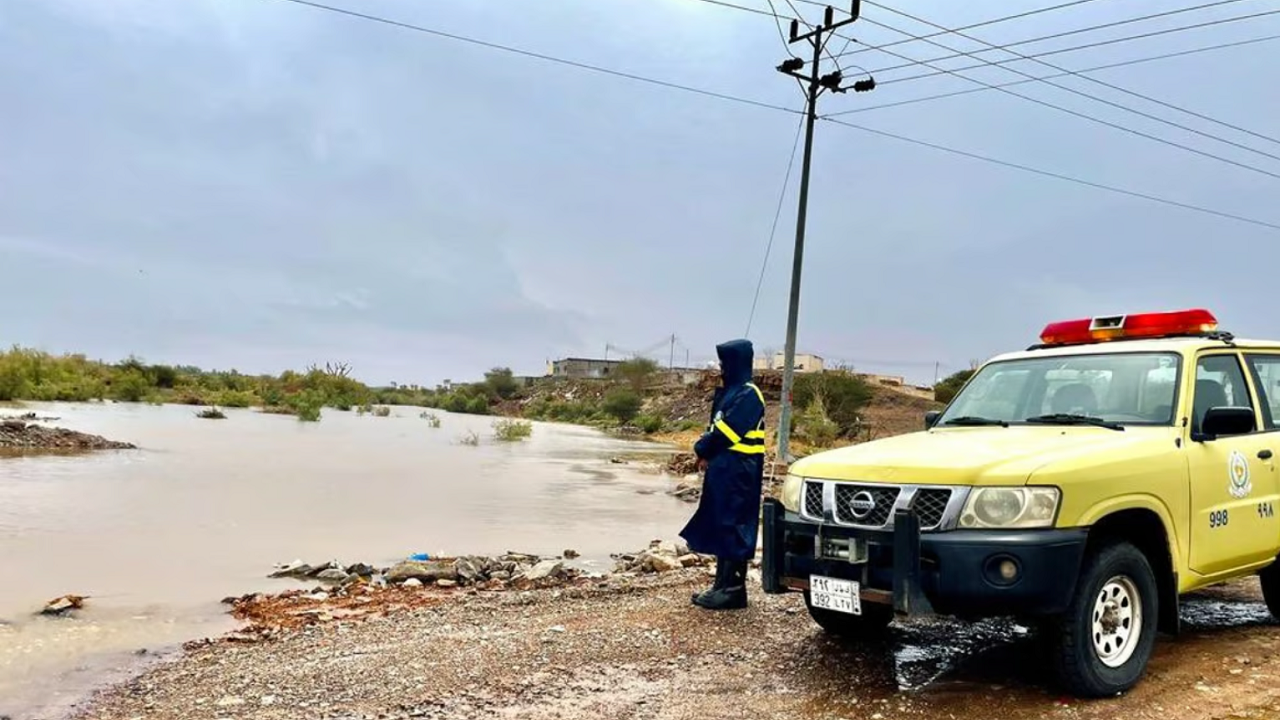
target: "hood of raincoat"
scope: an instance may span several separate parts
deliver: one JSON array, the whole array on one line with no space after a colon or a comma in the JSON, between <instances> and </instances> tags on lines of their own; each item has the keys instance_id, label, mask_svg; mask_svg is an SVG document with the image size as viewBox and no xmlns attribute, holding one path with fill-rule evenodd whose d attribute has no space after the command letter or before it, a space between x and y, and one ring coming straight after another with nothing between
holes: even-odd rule
<instances>
[{"instance_id":1,"label":"hood of raincoat","mask_svg":"<svg viewBox=\"0 0 1280 720\"><path fill-rule=\"evenodd\" d=\"M753 344L749 340L741 339L726 342L715 347L720 361L723 383L727 387L744 384L751 381L753 366Z\"/></svg>"}]
</instances>

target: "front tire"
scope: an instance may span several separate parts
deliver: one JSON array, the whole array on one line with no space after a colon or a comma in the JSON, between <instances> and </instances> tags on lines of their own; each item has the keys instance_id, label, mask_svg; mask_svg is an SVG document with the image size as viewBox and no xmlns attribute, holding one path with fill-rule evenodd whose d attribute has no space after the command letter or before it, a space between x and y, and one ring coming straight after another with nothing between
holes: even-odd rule
<instances>
[{"instance_id":1,"label":"front tire","mask_svg":"<svg viewBox=\"0 0 1280 720\"><path fill-rule=\"evenodd\" d=\"M1094 698L1114 696L1135 687L1144 674L1157 637L1158 591L1155 576L1144 554L1130 543L1116 542L1098 548L1087 557L1072 600L1066 611L1049 624L1053 663L1059 680L1066 690L1079 697Z\"/></svg>"},{"instance_id":2,"label":"front tire","mask_svg":"<svg viewBox=\"0 0 1280 720\"><path fill-rule=\"evenodd\" d=\"M813 607L810 595L806 590L804 594L805 604L812 619L826 632L843 640L862 640L875 639L883 636L894 615L892 608L885 605L869 603L862 604L862 615L854 615Z\"/></svg>"},{"instance_id":3,"label":"front tire","mask_svg":"<svg viewBox=\"0 0 1280 720\"><path fill-rule=\"evenodd\" d=\"M1276 562L1259 572L1259 579L1264 600L1273 618L1280 620L1280 559Z\"/></svg>"}]
</instances>

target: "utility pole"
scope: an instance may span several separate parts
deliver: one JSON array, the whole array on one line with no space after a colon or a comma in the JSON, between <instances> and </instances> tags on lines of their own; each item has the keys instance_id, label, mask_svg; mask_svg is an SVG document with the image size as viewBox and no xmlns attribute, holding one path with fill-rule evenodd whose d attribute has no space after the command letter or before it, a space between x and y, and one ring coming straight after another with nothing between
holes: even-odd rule
<instances>
[{"instance_id":1,"label":"utility pole","mask_svg":"<svg viewBox=\"0 0 1280 720\"><path fill-rule=\"evenodd\" d=\"M670 344L669 367L669 371L674 369L674 362L675 350L676 336L674 333L671 337Z\"/></svg>"},{"instance_id":2,"label":"utility pole","mask_svg":"<svg viewBox=\"0 0 1280 720\"><path fill-rule=\"evenodd\" d=\"M841 85L843 77L839 69L825 75L821 74L821 60L825 44L836 30L857 20L859 16L861 0L852 0L849 17L836 22L834 18L835 12L831 6L826 6L823 23L814 27L807 33L799 34L799 22L796 18L791 21L789 43L808 41L813 49L808 76L800 74L806 63L798 57L789 58L776 68L780 72L798 79L807 87L805 140L798 202L797 219L784 357L781 416L779 422L777 460L786 464L790 463L789 443L792 419L792 396L798 315L814 131L817 115L817 100L824 91L844 93L848 88ZM874 77L852 83L856 93L875 89Z\"/></svg>"}]
</instances>

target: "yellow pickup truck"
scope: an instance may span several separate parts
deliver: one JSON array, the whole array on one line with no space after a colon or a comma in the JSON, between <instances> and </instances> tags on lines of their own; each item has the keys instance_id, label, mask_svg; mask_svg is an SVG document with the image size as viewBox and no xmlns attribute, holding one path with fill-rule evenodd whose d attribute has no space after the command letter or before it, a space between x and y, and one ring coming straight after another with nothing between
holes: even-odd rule
<instances>
[{"instance_id":1,"label":"yellow pickup truck","mask_svg":"<svg viewBox=\"0 0 1280 720\"><path fill-rule=\"evenodd\" d=\"M856 640L879 633L894 619L940 613L965 618L1012 616L1034 625L1048 638L1057 677L1066 691L1082 698L1123 693L1141 681L1159 631L1177 634L1180 594L1258 573L1267 605L1280 618L1280 523L1275 513L1280 487L1275 455L1280 438L1280 342L1243 340L1219 330L1212 312L1199 309L1052 322L1029 350L997 356L981 366L944 410L927 414L922 431L811 455L792 464L780 500L767 499L763 511L762 583L765 593L803 592L811 616L825 631Z\"/></svg>"}]
</instances>

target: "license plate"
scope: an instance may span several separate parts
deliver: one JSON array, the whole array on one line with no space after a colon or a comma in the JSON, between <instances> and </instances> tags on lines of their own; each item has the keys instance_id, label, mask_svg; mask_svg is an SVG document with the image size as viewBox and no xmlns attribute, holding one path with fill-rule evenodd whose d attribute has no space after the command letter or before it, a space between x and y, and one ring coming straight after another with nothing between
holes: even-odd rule
<instances>
[{"instance_id":1,"label":"license plate","mask_svg":"<svg viewBox=\"0 0 1280 720\"><path fill-rule=\"evenodd\" d=\"M860 588L859 582L815 575L811 575L810 580L810 601L813 607L847 614L861 615Z\"/></svg>"}]
</instances>

